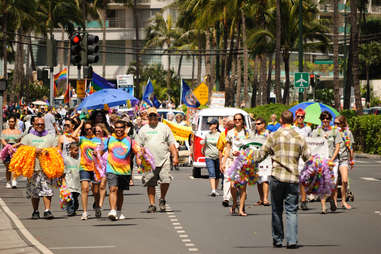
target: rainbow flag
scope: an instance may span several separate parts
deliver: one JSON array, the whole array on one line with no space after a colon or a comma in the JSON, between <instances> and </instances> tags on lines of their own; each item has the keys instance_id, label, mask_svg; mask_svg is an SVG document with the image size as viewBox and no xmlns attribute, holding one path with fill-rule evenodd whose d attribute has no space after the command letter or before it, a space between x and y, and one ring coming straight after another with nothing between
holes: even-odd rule
<instances>
[{"instance_id":1,"label":"rainbow flag","mask_svg":"<svg viewBox=\"0 0 381 254\"><path fill-rule=\"evenodd\" d=\"M61 80L62 79L67 79L67 68L64 68L63 70L58 73L54 75L54 97L58 96L57 95L57 81Z\"/></svg>"}]
</instances>

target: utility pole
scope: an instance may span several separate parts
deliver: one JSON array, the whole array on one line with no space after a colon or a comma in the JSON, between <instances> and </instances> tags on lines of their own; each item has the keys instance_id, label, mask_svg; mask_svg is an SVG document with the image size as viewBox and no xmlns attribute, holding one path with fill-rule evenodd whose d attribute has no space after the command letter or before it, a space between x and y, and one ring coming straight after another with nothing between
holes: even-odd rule
<instances>
[{"instance_id":1,"label":"utility pole","mask_svg":"<svg viewBox=\"0 0 381 254\"><path fill-rule=\"evenodd\" d=\"M298 45L299 49L298 60L298 66L299 72L303 72L303 32L303 20L302 13L303 1L301 0L299 0L299 41ZM303 92L300 91L300 88L299 91L299 102L300 104L303 100Z\"/></svg>"}]
</instances>

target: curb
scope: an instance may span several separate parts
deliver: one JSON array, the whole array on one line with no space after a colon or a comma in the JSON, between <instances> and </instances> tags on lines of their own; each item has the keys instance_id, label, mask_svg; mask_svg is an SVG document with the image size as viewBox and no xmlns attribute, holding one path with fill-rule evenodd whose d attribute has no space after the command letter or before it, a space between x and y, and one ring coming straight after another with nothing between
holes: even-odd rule
<instances>
[{"instance_id":1,"label":"curb","mask_svg":"<svg viewBox=\"0 0 381 254\"><path fill-rule=\"evenodd\" d=\"M381 160L381 155L373 154L368 154L359 152L355 152L355 158L365 158L372 159Z\"/></svg>"}]
</instances>

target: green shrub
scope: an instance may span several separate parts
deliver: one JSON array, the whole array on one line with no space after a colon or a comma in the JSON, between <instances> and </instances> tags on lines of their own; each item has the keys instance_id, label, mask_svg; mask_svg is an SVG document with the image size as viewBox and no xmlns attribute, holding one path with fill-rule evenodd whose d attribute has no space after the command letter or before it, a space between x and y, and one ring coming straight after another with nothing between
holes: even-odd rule
<instances>
[{"instance_id":1,"label":"green shrub","mask_svg":"<svg viewBox=\"0 0 381 254\"><path fill-rule=\"evenodd\" d=\"M349 127L353 134L355 141L354 150L372 154L381 154L381 115L364 115L362 116L356 116L348 119Z\"/></svg>"},{"instance_id":2,"label":"green shrub","mask_svg":"<svg viewBox=\"0 0 381 254\"><path fill-rule=\"evenodd\" d=\"M357 112L353 110L344 110L339 113L344 116L345 116L347 120L351 119L353 117L357 116Z\"/></svg>"},{"instance_id":3,"label":"green shrub","mask_svg":"<svg viewBox=\"0 0 381 254\"><path fill-rule=\"evenodd\" d=\"M267 122L271 121L271 115L276 113L278 121L282 112L289 109L291 107L290 106L282 104L267 104L265 105L258 106L254 108L245 108L244 110L249 113L253 113L255 118L260 117L264 118Z\"/></svg>"}]
</instances>

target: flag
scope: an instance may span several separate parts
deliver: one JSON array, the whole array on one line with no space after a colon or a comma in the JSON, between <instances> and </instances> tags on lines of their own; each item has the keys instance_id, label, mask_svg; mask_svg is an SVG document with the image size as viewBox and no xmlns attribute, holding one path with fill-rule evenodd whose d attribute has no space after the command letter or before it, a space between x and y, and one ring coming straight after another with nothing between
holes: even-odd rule
<instances>
[{"instance_id":1,"label":"flag","mask_svg":"<svg viewBox=\"0 0 381 254\"><path fill-rule=\"evenodd\" d=\"M71 95L71 87L69 82L68 81L66 92L65 90L64 98L64 102L65 104L69 104Z\"/></svg>"},{"instance_id":2,"label":"flag","mask_svg":"<svg viewBox=\"0 0 381 254\"><path fill-rule=\"evenodd\" d=\"M154 89L151 81L150 78L147 82L147 84L144 91L142 100L145 101L148 105L152 107L153 106L157 108L158 108L160 107L160 103L157 99L154 93Z\"/></svg>"},{"instance_id":3,"label":"flag","mask_svg":"<svg viewBox=\"0 0 381 254\"><path fill-rule=\"evenodd\" d=\"M67 68L64 68L63 70L58 73L54 75L54 81L53 86L54 92L54 96L55 98L58 94L57 93L57 87L58 83L57 83L58 81L63 79L67 79Z\"/></svg>"},{"instance_id":4,"label":"flag","mask_svg":"<svg viewBox=\"0 0 381 254\"><path fill-rule=\"evenodd\" d=\"M188 86L184 80L182 80L182 103L184 103L187 107L196 108L200 107L200 103L196 97L193 93L189 86Z\"/></svg>"},{"instance_id":5,"label":"flag","mask_svg":"<svg viewBox=\"0 0 381 254\"><path fill-rule=\"evenodd\" d=\"M192 135L192 128L187 126L183 126L174 122L173 122L163 119L163 123L167 125L171 130L173 134L175 139L178 141L186 141L188 140L190 135Z\"/></svg>"},{"instance_id":6,"label":"flag","mask_svg":"<svg viewBox=\"0 0 381 254\"><path fill-rule=\"evenodd\" d=\"M90 94L96 91L98 91L104 89L116 88L116 85L110 82L109 82L105 79L94 72L93 73L91 83L90 91L89 92Z\"/></svg>"}]
</instances>

